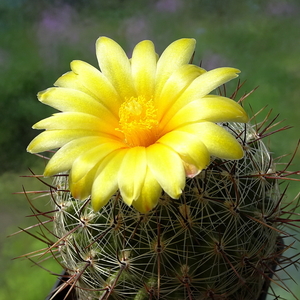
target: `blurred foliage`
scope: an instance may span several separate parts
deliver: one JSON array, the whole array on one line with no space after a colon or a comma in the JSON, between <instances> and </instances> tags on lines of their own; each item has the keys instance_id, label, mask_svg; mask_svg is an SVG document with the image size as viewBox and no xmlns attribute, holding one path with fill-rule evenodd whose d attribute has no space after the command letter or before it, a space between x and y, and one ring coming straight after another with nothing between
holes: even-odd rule
<instances>
[{"instance_id":1,"label":"blurred foliage","mask_svg":"<svg viewBox=\"0 0 300 300\"><path fill-rule=\"evenodd\" d=\"M14 299L25 300L37 299L35 300L44 299L48 295L53 287L57 277L61 272L62 270L55 261L49 260L43 263L43 268L52 272L52 277L43 269L39 268L32 262L26 259L23 259L23 261L18 260L6 260L2 266L3 270L5 270L5 275L0 281L0 300ZM11 244L7 244L1 252L1 256L6 257L15 257L20 255L19 249L24 249L24 245L28 244L28 235L23 234L12 240ZM29 247L32 252L45 247L45 245L37 240L32 239Z\"/></svg>"},{"instance_id":2,"label":"blurred foliage","mask_svg":"<svg viewBox=\"0 0 300 300\"><path fill-rule=\"evenodd\" d=\"M6 233L16 231L23 219L26 203L23 196L11 196L12 192L20 190L24 179L16 178L18 174L25 174L24 168L36 166L37 157L26 153L26 148L30 140L39 133L29 128L36 122L50 115L55 110L37 102L36 93L51 86L59 76L69 70L69 63L75 59L80 59L97 66L94 45L97 38L101 35L109 36L119 42L129 55L136 43L143 39L153 39L159 54L173 40L183 37L193 37L198 41L194 62L208 69L224 66L233 66L242 70L240 77L241 81L246 81L239 96L259 86L258 90L245 101L245 107L251 113L251 108L255 112L268 104L267 110L273 109L273 116L280 112L280 119L288 119L283 125L299 125L300 109L299 111L300 51L300 4L298 0L189 0L50 0L0 0L0 140L0 152L1 172L0 183L2 210L0 214L2 229ZM26 245L29 237L25 235L21 238L10 238L3 247L4 238L0 238L1 264L5 270L0 281L0 300L9 299L21 300L28 293L27 299L36 300L45 297L55 279L39 268L29 269L25 262L9 261L13 257L28 252L24 245L37 249L33 238L33 245ZM275 156L292 153L299 138L299 131L294 129L279 133L270 139L270 146ZM234 89L237 81L228 86L228 95ZM300 159L298 155L293 168L299 168ZM298 192L299 188L295 185L291 190L291 194ZM26 288L14 288L21 286L23 281ZM47 286L42 280L48 280Z\"/></svg>"},{"instance_id":3,"label":"blurred foliage","mask_svg":"<svg viewBox=\"0 0 300 300\"><path fill-rule=\"evenodd\" d=\"M14 258L40 249L45 248L45 244L25 233L20 233L14 236L6 237L23 228L24 229L36 223L38 220L26 217L32 214L25 196L13 193L22 192L22 186L26 184L26 191L44 190L45 186L36 179L20 177L15 173L9 171L4 174L0 175L0 201L1 205L0 216L0 261L1 265L0 284L0 300L5 300L9 299L22 300L26 299L35 300L45 299L46 296L50 291L56 279L54 275L52 276L42 268L36 267L34 263L24 258L19 258L14 260ZM54 260L48 260L42 264L44 268L58 274L61 272L61 268ZM37 198L32 202L42 210L50 209L48 199L42 198ZM36 236L40 230L36 228L29 231ZM41 167L34 166L35 171L41 171ZM29 195L31 199L39 195ZM23 174L30 175L29 170ZM46 256L41 258L42 261Z\"/></svg>"}]
</instances>

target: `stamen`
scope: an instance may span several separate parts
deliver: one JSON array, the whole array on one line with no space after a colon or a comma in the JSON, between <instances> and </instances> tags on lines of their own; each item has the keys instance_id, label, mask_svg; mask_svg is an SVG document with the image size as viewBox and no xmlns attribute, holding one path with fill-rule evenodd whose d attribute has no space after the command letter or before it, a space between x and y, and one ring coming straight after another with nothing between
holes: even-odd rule
<instances>
[{"instance_id":1,"label":"stamen","mask_svg":"<svg viewBox=\"0 0 300 300\"><path fill-rule=\"evenodd\" d=\"M149 100L142 96L132 97L124 101L119 110L119 122L120 128L116 128L116 130L121 131L124 135L124 139L126 143L130 146L143 146L147 147L155 142L157 138L157 127L158 123L157 118L157 109L155 109L154 104L152 99Z\"/></svg>"}]
</instances>

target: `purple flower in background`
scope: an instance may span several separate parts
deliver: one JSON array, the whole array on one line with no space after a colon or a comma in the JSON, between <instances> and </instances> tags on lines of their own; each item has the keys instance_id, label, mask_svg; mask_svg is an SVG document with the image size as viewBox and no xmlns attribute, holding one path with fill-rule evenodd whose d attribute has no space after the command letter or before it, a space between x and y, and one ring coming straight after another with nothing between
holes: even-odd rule
<instances>
[{"instance_id":1,"label":"purple flower in background","mask_svg":"<svg viewBox=\"0 0 300 300\"><path fill-rule=\"evenodd\" d=\"M159 0L156 4L156 9L160 11L165 12L173 13L178 11L182 6L182 1L180 0Z\"/></svg>"},{"instance_id":2,"label":"purple flower in background","mask_svg":"<svg viewBox=\"0 0 300 300\"><path fill-rule=\"evenodd\" d=\"M121 27L120 30L124 32L124 36L129 44L131 46L128 48L133 48L134 45L141 40L150 38L150 34L151 32L149 24L149 21L143 16L134 16L132 17L127 19L123 22Z\"/></svg>"},{"instance_id":3,"label":"purple flower in background","mask_svg":"<svg viewBox=\"0 0 300 300\"><path fill-rule=\"evenodd\" d=\"M40 20L37 25L37 38L40 48L40 52L42 57L46 60L49 65L58 64L58 46L63 42L64 44L68 43L73 44L77 43L79 39L78 31L75 24L76 24L75 20L77 17L76 13L71 6L65 5L51 9L45 10L41 15Z\"/></svg>"}]
</instances>

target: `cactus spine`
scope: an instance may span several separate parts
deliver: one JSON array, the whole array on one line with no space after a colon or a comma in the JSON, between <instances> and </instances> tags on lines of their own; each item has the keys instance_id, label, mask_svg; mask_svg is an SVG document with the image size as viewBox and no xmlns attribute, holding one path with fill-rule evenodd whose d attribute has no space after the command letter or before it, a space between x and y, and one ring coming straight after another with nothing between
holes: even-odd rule
<instances>
[{"instance_id":1,"label":"cactus spine","mask_svg":"<svg viewBox=\"0 0 300 300\"><path fill-rule=\"evenodd\" d=\"M237 140L243 145L245 157L237 161L229 161L213 158L210 166L196 177L188 180L186 187L180 199L175 200L163 194L156 208L144 215L123 203L118 193L98 213L92 210L89 198L84 201L74 200L68 190L68 174L60 174L56 176L50 191L55 208L52 217L54 227L53 236L57 239L46 252L51 252L67 271L68 276L62 286L53 292L52 299L63 289L71 286L69 293L76 291L76 299L87 300L111 299L142 300L150 299L195 300L246 300L263 299L263 295L267 293L267 287L276 266L284 261L283 255L285 246L281 238L284 234L280 220L282 214L281 205L282 196L278 182L281 176L276 173L274 162L255 127L248 124L224 123L224 127L236 136ZM43 215L49 217L50 211ZM278 282L282 286L286 285L282 282Z\"/></svg>"}]
</instances>

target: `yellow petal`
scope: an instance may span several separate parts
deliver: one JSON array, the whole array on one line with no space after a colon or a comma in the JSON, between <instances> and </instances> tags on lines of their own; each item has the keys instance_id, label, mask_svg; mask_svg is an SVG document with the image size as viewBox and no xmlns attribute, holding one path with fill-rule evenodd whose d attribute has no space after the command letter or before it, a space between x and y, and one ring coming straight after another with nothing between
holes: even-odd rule
<instances>
[{"instance_id":1,"label":"yellow petal","mask_svg":"<svg viewBox=\"0 0 300 300\"><path fill-rule=\"evenodd\" d=\"M73 72L74 71L71 71L67 72L57 79L55 83L54 82L54 86L58 87L69 88L81 91L90 95L90 96L94 96L83 84L79 79L78 81L78 75Z\"/></svg>"},{"instance_id":2,"label":"yellow petal","mask_svg":"<svg viewBox=\"0 0 300 300\"><path fill-rule=\"evenodd\" d=\"M200 99L193 101L184 106L174 115L170 121L166 126L162 132L168 132L185 124L206 120L206 121L217 122L241 122L246 123L249 119L247 114L240 104L228 98L214 95L208 95Z\"/></svg>"},{"instance_id":3,"label":"yellow petal","mask_svg":"<svg viewBox=\"0 0 300 300\"><path fill-rule=\"evenodd\" d=\"M122 48L116 42L109 38L105 37L100 37L96 43L96 51L97 57L101 71L107 78L114 87L118 93L123 99L137 96L136 95L131 74L131 68L130 63L126 54Z\"/></svg>"},{"instance_id":4,"label":"yellow petal","mask_svg":"<svg viewBox=\"0 0 300 300\"><path fill-rule=\"evenodd\" d=\"M70 170L74 161L80 155L90 149L100 144L101 142L101 138L96 136L90 136L86 137L83 137L75 139L66 144L57 151L52 157L48 163L46 167L44 172L44 176L48 177L56 174Z\"/></svg>"},{"instance_id":5,"label":"yellow petal","mask_svg":"<svg viewBox=\"0 0 300 300\"><path fill-rule=\"evenodd\" d=\"M167 121L179 110L186 105L191 102L195 100L199 100L201 98L205 96L218 87L223 84L237 77L240 70L232 68L227 68L223 67L225 68L220 68L214 69L205 73L198 77L192 82L168 111L165 117Z\"/></svg>"},{"instance_id":6,"label":"yellow petal","mask_svg":"<svg viewBox=\"0 0 300 300\"><path fill-rule=\"evenodd\" d=\"M173 42L166 48L159 59L157 64L156 85L156 95L160 95L160 93L165 83L173 72L178 68L184 64L188 64L194 51L196 42L194 39L183 38Z\"/></svg>"},{"instance_id":7,"label":"yellow petal","mask_svg":"<svg viewBox=\"0 0 300 300\"><path fill-rule=\"evenodd\" d=\"M225 159L238 159L242 158L244 154L241 146L233 135L220 126L215 124L211 122L204 122L200 123L195 123L184 126L177 129L178 130L188 132L197 135L201 141L205 144L210 154L217 157Z\"/></svg>"},{"instance_id":8,"label":"yellow petal","mask_svg":"<svg viewBox=\"0 0 300 300\"><path fill-rule=\"evenodd\" d=\"M154 95L154 89L156 70L156 64L157 60L155 51L153 43L147 40L143 41L136 45L133 51L131 62L132 75L134 84L138 95L143 95L147 99L152 99Z\"/></svg>"},{"instance_id":9,"label":"yellow petal","mask_svg":"<svg viewBox=\"0 0 300 300\"><path fill-rule=\"evenodd\" d=\"M142 186L145 176L147 164L146 163L146 152L145 147L134 147L129 149L123 159L122 164L118 173L118 184L123 200L126 204L131 205L132 201L138 198L140 194Z\"/></svg>"},{"instance_id":10,"label":"yellow petal","mask_svg":"<svg viewBox=\"0 0 300 300\"><path fill-rule=\"evenodd\" d=\"M33 128L36 129L59 130L63 129L70 130L68 129L77 130L84 130L97 131L108 134L113 136L123 138L122 134L118 131L114 130L119 126L117 122L110 124L104 120L89 114L78 112L65 112L63 113L58 113L48 118L42 120L35 124L34 124Z\"/></svg>"},{"instance_id":11,"label":"yellow petal","mask_svg":"<svg viewBox=\"0 0 300 300\"><path fill-rule=\"evenodd\" d=\"M101 133L96 131L82 130L55 130L51 131L45 131L41 133L31 141L26 150L31 153L37 153L55 149L60 147L74 139L82 137L91 136L101 136Z\"/></svg>"},{"instance_id":12,"label":"yellow petal","mask_svg":"<svg viewBox=\"0 0 300 300\"><path fill-rule=\"evenodd\" d=\"M104 120L109 123L114 123L118 122L117 118L113 115L111 111L104 106L94 98L87 94L81 91L68 88L50 88L46 90L38 93L38 97L41 102L45 104L49 105L61 111L66 112L78 112L90 114L100 118Z\"/></svg>"},{"instance_id":13,"label":"yellow petal","mask_svg":"<svg viewBox=\"0 0 300 300\"><path fill-rule=\"evenodd\" d=\"M118 172L123 159L128 149L121 149L115 151L106 157L100 164L92 186L92 206L95 211L99 211L109 200L112 196L118 189Z\"/></svg>"},{"instance_id":14,"label":"yellow petal","mask_svg":"<svg viewBox=\"0 0 300 300\"><path fill-rule=\"evenodd\" d=\"M95 175L98 169L100 162L99 163L95 165L92 169L87 172L84 177L83 177L79 180L77 182L73 183L72 178L72 174L73 170L72 168L69 177L69 186L72 196L77 199L83 200L87 198L91 195L92 186L94 181Z\"/></svg>"},{"instance_id":15,"label":"yellow petal","mask_svg":"<svg viewBox=\"0 0 300 300\"><path fill-rule=\"evenodd\" d=\"M157 114L159 121L162 117L174 103L183 91L190 85L193 80L206 71L203 69L194 65L184 65L179 67L176 71L172 73L168 80L166 82L159 96L156 93L156 97L154 100L155 104L158 109Z\"/></svg>"},{"instance_id":16,"label":"yellow petal","mask_svg":"<svg viewBox=\"0 0 300 300\"><path fill-rule=\"evenodd\" d=\"M78 60L74 60L71 64L72 71L77 75L78 80L76 81L79 82L87 89L88 89L93 96L117 116L118 116L118 109L122 102L122 100L118 94L116 90L109 80L97 69L90 65L82 61Z\"/></svg>"},{"instance_id":17,"label":"yellow petal","mask_svg":"<svg viewBox=\"0 0 300 300\"><path fill-rule=\"evenodd\" d=\"M146 149L148 166L154 177L161 186L164 191L173 198L175 199L179 198L185 185L185 172L182 161L178 154L177 154L168 147L161 144L153 144Z\"/></svg>"},{"instance_id":18,"label":"yellow petal","mask_svg":"<svg viewBox=\"0 0 300 300\"><path fill-rule=\"evenodd\" d=\"M106 139L102 139L102 143L97 145L97 146L88 150L79 156L74 162L72 166L72 171L70 177L73 183L78 182L88 172L97 164L101 161L108 155L112 152L120 148L124 148L124 144L120 142L113 140Z\"/></svg>"},{"instance_id":19,"label":"yellow petal","mask_svg":"<svg viewBox=\"0 0 300 300\"><path fill-rule=\"evenodd\" d=\"M140 195L136 200L132 202L133 207L136 209L141 213L146 213L156 206L160 197L162 190L160 185L154 177L148 167L147 169L143 185L141 190Z\"/></svg>"},{"instance_id":20,"label":"yellow petal","mask_svg":"<svg viewBox=\"0 0 300 300\"><path fill-rule=\"evenodd\" d=\"M158 140L158 143L161 143L171 148L176 152L177 152L185 164L184 165L187 177L193 177L197 175L201 170L206 168L210 162L210 155L206 147L198 138L199 137L186 132L180 131L173 131L168 133Z\"/></svg>"},{"instance_id":21,"label":"yellow petal","mask_svg":"<svg viewBox=\"0 0 300 300\"><path fill-rule=\"evenodd\" d=\"M70 71L60 76L54 84L54 86L59 87L72 89L83 92L89 95L112 111L117 116L118 112L118 108L122 101L118 94L114 88L108 80L100 71L89 64L85 62L79 60L75 60L71 62L71 69L74 71Z\"/></svg>"}]
</instances>

